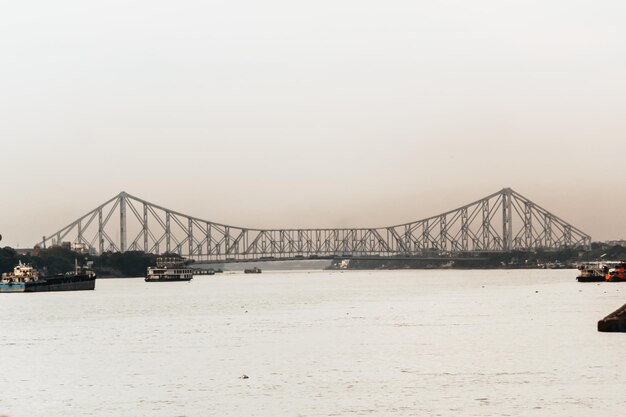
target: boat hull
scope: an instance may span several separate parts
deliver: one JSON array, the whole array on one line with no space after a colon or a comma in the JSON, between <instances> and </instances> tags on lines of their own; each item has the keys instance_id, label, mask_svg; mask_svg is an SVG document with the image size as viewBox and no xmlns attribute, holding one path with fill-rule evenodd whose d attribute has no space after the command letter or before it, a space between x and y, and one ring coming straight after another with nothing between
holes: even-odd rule
<instances>
[{"instance_id":1,"label":"boat hull","mask_svg":"<svg viewBox=\"0 0 626 417\"><path fill-rule=\"evenodd\" d=\"M67 291L95 290L95 277L84 275L75 275L71 276L59 275L42 278L36 281L5 283L0 283L0 293L36 292Z\"/></svg>"},{"instance_id":2,"label":"boat hull","mask_svg":"<svg viewBox=\"0 0 626 417\"><path fill-rule=\"evenodd\" d=\"M149 277L144 278L145 282L168 282L185 281L189 281L193 278L191 277L173 277L161 276L158 278L147 278Z\"/></svg>"},{"instance_id":3,"label":"boat hull","mask_svg":"<svg viewBox=\"0 0 626 417\"><path fill-rule=\"evenodd\" d=\"M16 283L0 283L0 293L14 293L25 292L25 283L18 282Z\"/></svg>"},{"instance_id":4,"label":"boat hull","mask_svg":"<svg viewBox=\"0 0 626 417\"><path fill-rule=\"evenodd\" d=\"M576 278L578 282L603 282L605 281L605 277L601 276L579 276Z\"/></svg>"},{"instance_id":5,"label":"boat hull","mask_svg":"<svg viewBox=\"0 0 626 417\"><path fill-rule=\"evenodd\" d=\"M597 329L601 332L626 332L626 304L621 307L598 322Z\"/></svg>"}]
</instances>

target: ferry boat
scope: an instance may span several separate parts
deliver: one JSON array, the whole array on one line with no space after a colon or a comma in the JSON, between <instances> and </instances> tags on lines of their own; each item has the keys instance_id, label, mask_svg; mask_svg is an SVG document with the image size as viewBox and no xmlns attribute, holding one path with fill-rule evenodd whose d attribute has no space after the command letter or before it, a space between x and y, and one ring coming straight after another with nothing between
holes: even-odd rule
<instances>
[{"instance_id":1,"label":"ferry boat","mask_svg":"<svg viewBox=\"0 0 626 417\"><path fill-rule=\"evenodd\" d=\"M255 273L255 274L262 273L262 270L259 268L255 266L256 267L248 268L244 269L244 273L248 274Z\"/></svg>"},{"instance_id":2,"label":"ferry boat","mask_svg":"<svg viewBox=\"0 0 626 417\"><path fill-rule=\"evenodd\" d=\"M611 282L626 282L626 261L621 261L612 268L609 269L605 277L606 281Z\"/></svg>"},{"instance_id":3,"label":"ferry boat","mask_svg":"<svg viewBox=\"0 0 626 417\"><path fill-rule=\"evenodd\" d=\"M157 258L157 266L152 266L147 268L147 273L145 278L145 282L162 282L185 281L190 281L193 277L193 269L186 266L185 265L183 260L179 258Z\"/></svg>"},{"instance_id":4,"label":"ferry boat","mask_svg":"<svg viewBox=\"0 0 626 417\"><path fill-rule=\"evenodd\" d=\"M28 264L24 264L20 261L14 268L13 273L3 273L0 280L0 293L34 292L55 291L65 291L94 290L95 286L96 274L90 270L76 266L74 271L62 274L46 276L42 276L33 267Z\"/></svg>"},{"instance_id":5,"label":"ferry boat","mask_svg":"<svg viewBox=\"0 0 626 417\"><path fill-rule=\"evenodd\" d=\"M606 274L608 273L611 266L617 264L616 262L607 261L601 262L587 262L583 263L578 266L578 270L579 272L576 278L578 282L602 282L606 280Z\"/></svg>"}]
</instances>

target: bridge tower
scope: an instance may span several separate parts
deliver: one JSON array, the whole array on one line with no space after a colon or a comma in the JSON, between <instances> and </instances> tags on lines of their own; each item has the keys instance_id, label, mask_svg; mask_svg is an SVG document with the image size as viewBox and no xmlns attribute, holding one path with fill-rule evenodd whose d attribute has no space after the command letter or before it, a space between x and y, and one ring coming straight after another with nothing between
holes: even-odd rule
<instances>
[{"instance_id":1,"label":"bridge tower","mask_svg":"<svg viewBox=\"0 0 626 417\"><path fill-rule=\"evenodd\" d=\"M502 192L502 218L503 222L502 243L502 250L507 251L511 250L512 240L512 188L505 188Z\"/></svg>"},{"instance_id":2,"label":"bridge tower","mask_svg":"<svg viewBox=\"0 0 626 417\"><path fill-rule=\"evenodd\" d=\"M127 247L126 242L126 202L127 194L124 192L119 193L120 217L120 252L125 252Z\"/></svg>"}]
</instances>

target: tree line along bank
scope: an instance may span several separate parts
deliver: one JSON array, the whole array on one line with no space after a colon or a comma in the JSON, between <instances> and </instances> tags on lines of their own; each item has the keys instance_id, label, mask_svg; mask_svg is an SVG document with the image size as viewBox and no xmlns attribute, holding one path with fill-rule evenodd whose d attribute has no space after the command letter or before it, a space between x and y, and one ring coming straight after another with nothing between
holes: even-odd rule
<instances>
[{"instance_id":1,"label":"tree line along bank","mask_svg":"<svg viewBox=\"0 0 626 417\"><path fill-rule=\"evenodd\" d=\"M593 242L590 250L566 249L559 251L515 251L459 255L452 261L448 256L430 257L425 259L413 258L350 259L349 269L359 269L440 268L444 267L461 268L537 268L555 265L562 267L572 267L581 262L600 260L626 260L626 247L619 245L609 245L599 242ZM9 272L20 262L30 264L48 274L62 273L73 270L76 260L81 266L90 261L95 272L101 277L135 277L144 276L148 266L155 265L157 256L178 256L176 255L156 255L140 251L106 252L100 255L88 255L76 252L64 247L55 247L35 250L26 253L18 252L10 247L0 248L0 273ZM333 264L338 269L342 259L337 259Z\"/></svg>"}]
</instances>

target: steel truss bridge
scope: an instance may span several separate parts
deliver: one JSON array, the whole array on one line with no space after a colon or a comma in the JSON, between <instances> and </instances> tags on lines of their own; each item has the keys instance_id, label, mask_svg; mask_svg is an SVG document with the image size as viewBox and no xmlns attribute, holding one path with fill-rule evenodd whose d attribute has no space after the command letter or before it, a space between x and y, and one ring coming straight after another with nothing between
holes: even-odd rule
<instances>
[{"instance_id":1,"label":"steel truss bridge","mask_svg":"<svg viewBox=\"0 0 626 417\"><path fill-rule=\"evenodd\" d=\"M142 251L155 254L172 253L198 261L215 262L345 257L410 257L459 256L473 253L544 250L552 251L570 248L590 249L590 236L509 188L505 188L493 194L459 208L421 220L393 226L373 228L279 229L256 229L225 225L180 213L122 192L50 236L43 238L39 245L44 248L69 242L75 247L96 254L107 252Z\"/></svg>"}]
</instances>

